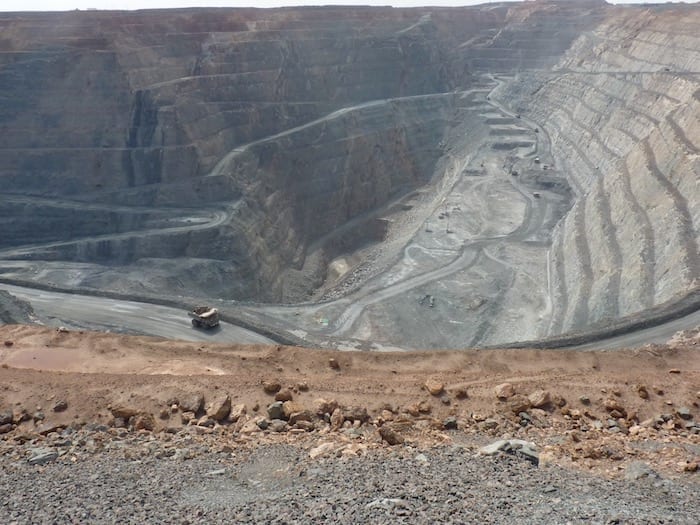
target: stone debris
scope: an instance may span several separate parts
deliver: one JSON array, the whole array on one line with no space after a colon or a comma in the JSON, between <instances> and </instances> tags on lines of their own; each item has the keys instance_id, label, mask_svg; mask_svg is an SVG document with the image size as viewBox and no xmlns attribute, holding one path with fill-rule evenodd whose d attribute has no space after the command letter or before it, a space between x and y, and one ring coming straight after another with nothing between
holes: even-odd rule
<instances>
[{"instance_id":1,"label":"stone debris","mask_svg":"<svg viewBox=\"0 0 700 525\"><path fill-rule=\"evenodd\" d=\"M529 461L536 465L539 463L539 455L535 444L530 442L518 439L503 439L492 443L479 449L479 454L489 456L496 455L499 451L522 456Z\"/></svg>"},{"instance_id":2,"label":"stone debris","mask_svg":"<svg viewBox=\"0 0 700 525\"><path fill-rule=\"evenodd\" d=\"M329 364L330 368L336 370L340 370L340 364L337 359L333 358L330 358L329 360Z\"/></svg>"},{"instance_id":3,"label":"stone debris","mask_svg":"<svg viewBox=\"0 0 700 525\"><path fill-rule=\"evenodd\" d=\"M314 405L316 410L316 413L322 416L326 414L330 416L339 406L338 402L334 400L327 400L320 398L314 401Z\"/></svg>"},{"instance_id":4,"label":"stone debris","mask_svg":"<svg viewBox=\"0 0 700 525\"><path fill-rule=\"evenodd\" d=\"M504 400L512 397L515 393L514 386L510 383L504 383L495 387L494 391L496 396L500 400Z\"/></svg>"},{"instance_id":5,"label":"stone debris","mask_svg":"<svg viewBox=\"0 0 700 525\"><path fill-rule=\"evenodd\" d=\"M425 389L433 396L440 396L444 391L444 384L436 379L430 378L424 384Z\"/></svg>"},{"instance_id":6,"label":"stone debris","mask_svg":"<svg viewBox=\"0 0 700 525\"><path fill-rule=\"evenodd\" d=\"M628 481L635 481L643 478L656 479L660 479L660 476L647 464L641 461L634 461L627 466L624 473L624 479Z\"/></svg>"},{"instance_id":7,"label":"stone debris","mask_svg":"<svg viewBox=\"0 0 700 525\"><path fill-rule=\"evenodd\" d=\"M234 423L238 422L247 412L246 405L244 404L237 404L232 406L229 415L229 420Z\"/></svg>"},{"instance_id":8,"label":"stone debris","mask_svg":"<svg viewBox=\"0 0 700 525\"><path fill-rule=\"evenodd\" d=\"M545 390L536 390L529 395L528 399L532 407L539 408L547 406L551 403L551 397L549 392Z\"/></svg>"},{"instance_id":9,"label":"stone debris","mask_svg":"<svg viewBox=\"0 0 700 525\"><path fill-rule=\"evenodd\" d=\"M132 417L136 415L139 411L134 407L122 406L119 406L111 408L111 414L116 418L121 418L127 420Z\"/></svg>"},{"instance_id":10,"label":"stone debris","mask_svg":"<svg viewBox=\"0 0 700 525\"><path fill-rule=\"evenodd\" d=\"M383 440L392 446L404 444L404 437L391 426L389 425L382 425L378 430L379 434Z\"/></svg>"},{"instance_id":11,"label":"stone debris","mask_svg":"<svg viewBox=\"0 0 700 525\"><path fill-rule=\"evenodd\" d=\"M270 404L267 409L268 418L272 420L275 419L282 419L284 416L284 411L283 402L277 401Z\"/></svg>"},{"instance_id":12,"label":"stone debris","mask_svg":"<svg viewBox=\"0 0 700 525\"><path fill-rule=\"evenodd\" d=\"M271 395L275 394L280 391L282 387L280 383L276 381L262 381L262 385L264 392Z\"/></svg>"},{"instance_id":13,"label":"stone debris","mask_svg":"<svg viewBox=\"0 0 700 525\"><path fill-rule=\"evenodd\" d=\"M27 461L31 465L43 465L55 461L59 456L58 452L49 448L40 447L36 448L29 449L30 456Z\"/></svg>"},{"instance_id":14,"label":"stone debris","mask_svg":"<svg viewBox=\"0 0 700 525\"><path fill-rule=\"evenodd\" d=\"M276 393L274 397L275 401L283 401L281 402L291 401L293 398L293 394L291 390L287 389L283 389Z\"/></svg>"},{"instance_id":15,"label":"stone debris","mask_svg":"<svg viewBox=\"0 0 700 525\"><path fill-rule=\"evenodd\" d=\"M206 415L217 422L222 421L228 417L231 411L231 397L227 394L222 394L209 401L206 410Z\"/></svg>"},{"instance_id":16,"label":"stone debris","mask_svg":"<svg viewBox=\"0 0 700 525\"><path fill-rule=\"evenodd\" d=\"M202 410L204 406L204 396L200 394L189 394L180 399L178 404L181 411L184 412L192 412L196 414Z\"/></svg>"}]
</instances>

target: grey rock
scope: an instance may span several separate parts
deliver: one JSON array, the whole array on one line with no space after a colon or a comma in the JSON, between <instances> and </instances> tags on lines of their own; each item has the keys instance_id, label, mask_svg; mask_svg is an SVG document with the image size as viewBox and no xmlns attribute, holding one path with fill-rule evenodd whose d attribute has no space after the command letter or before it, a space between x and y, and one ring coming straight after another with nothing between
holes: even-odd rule
<instances>
[{"instance_id":1,"label":"grey rock","mask_svg":"<svg viewBox=\"0 0 700 525\"><path fill-rule=\"evenodd\" d=\"M272 420L277 419L281 419L284 417L284 413L283 402L277 401L270 404L267 409L268 418Z\"/></svg>"},{"instance_id":2,"label":"grey rock","mask_svg":"<svg viewBox=\"0 0 700 525\"><path fill-rule=\"evenodd\" d=\"M489 456L497 454L499 452L504 452L518 455L522 455L526 459L537 465L539 462L539 456L537 452L536 445L533 443L518 439L510 439L506 440L499 440L479 449L479 454Z\"/></svg>"},{"instance_id":3,"label":"grey rock","mask_svg":"<svg viewBox=\"0 0 700 525\"><path fill-rule=\"evenodd\" d=\"M277 433L286 432L288 428L288 425L286 421L279 419L272 419L269 424L269 430Z\"/></svg>"},{"instance_id":4,"label":"grey rock","mask_svg":"<svg viewBox=\"0 0 700 525\"><path fill-rule=\"evenodd\" d=\"M13 415L11 411L6 411L8 412L0 412L0 425L11 424L13 421Z\"/></svg>"},{"instance_id":5,"label":"grey rock","mask_svg":"<svg viewBox=\"0 0 700 525\"><path fill-rule=\"evenodd\" d=\"M689 408L684 406L681 406L677 411L678 416L682 418L682 419L689 420L693 418L693 416Z\"/></svg>"},{"instance_id":6,"label":"grey rock","mask_svg":"<svg viewBox=\"0 0 700 525\"><path fill-rule=\"evenodd\" d=\"M182 412L192 412L196 414L203 408L204 403L204 399L203 395L199 394L192 394L185 396L180 400L179 406Z\"/></svg>"},{"instance_id":7,"label":"grey rock","mask_svg":"<svg viewBox=\"0 0 700 525\"><path fill-rule=\"evenodd\" d=\"M31 455L28 460L29 465L43 465L53 461L58 458L58 452L52 449L43 447L39 448L28 449Z\"/></svg>"},{"instance_id":8,"label":"grey rock","mask_svg":"<svg viewBox=\"0 0 700 525\"><path fill-rule=\"evenodd\" d=\"M656 480L661 477L647 464L641 461L636 461L629 464L625 470L624 476L625 480L631 481L635 481L643 478L647 478Z\"/></svg>"},{"instance_id":9,"label":"grey rock","mask_svg":"<svg viewBox=\"0 0 700 525\"><path fill-rule=\"evenodd\" d=\"M456 417L454 416L450 416L443 421L443 425L445 429L450 430L457 430L458 428L458 421Z\"/></svg>"},{"instance_id":10,"label":"grey rock","mask_svg":"<svg viewBox=\"0 0 700 525\"><path fill-rule=\"evenodd\" d=\"M68 407L68 405L66 401L65 400L61 400L54 404L53 409L54 412L61 412L65 411Z\"/></svg>"}]
</instances>

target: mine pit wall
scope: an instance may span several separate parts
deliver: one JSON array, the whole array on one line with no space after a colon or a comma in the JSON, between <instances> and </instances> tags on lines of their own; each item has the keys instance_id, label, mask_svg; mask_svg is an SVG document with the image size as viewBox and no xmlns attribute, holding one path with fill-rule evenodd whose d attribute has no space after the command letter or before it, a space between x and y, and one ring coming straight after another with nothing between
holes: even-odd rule
<instances>
[{"instance_id":1,"label":"mine pit wall","mask_svg":"<svg viewBox=\"0 0 700 525\"><path fill-rule=\"evenodd\" d=\"M651 307L682 298L700 286L700 258L698 251L700 224L700 73L700 15L696 9L672 7L655 10L632 8L612 10L606 20L593 30L580 36L552 73L531 78L522 75L504 94L520 99L518 109L541 124L550 137L557 166L565 171L578 196L575 205L554 231L550 256L554 315L547 336L607 324L614 318L630 315ZM523 84L541 84L534 94L523 93Z\"/></svg>"},{"instance_id":2,"label":"mine pit wall","mask_svg":"<svg viewBox=\"0 0 700 525\"><path fill-rule=\"evenodd\" d=\"M454 96L450 94L380 102L336 117L290 134L254 145L231 158L223 170L241 185L240 191L245 197L245 207L235 216L236 230L247 239L252 259L257 261L256 273L267 286L254 291L261 297L300 301L283 290L296 290L294 283L285 281L304 265L308 245L354 219L359 219L393 199L427 182L442 151L438 148L453 113ZM319 285L325 276L325 265L342 252L343 243L329 242L324 247L324 264L318 264L315 284ZM375 241L375 217L367 216L366 241Z\"/></svg>"}]
</instances>

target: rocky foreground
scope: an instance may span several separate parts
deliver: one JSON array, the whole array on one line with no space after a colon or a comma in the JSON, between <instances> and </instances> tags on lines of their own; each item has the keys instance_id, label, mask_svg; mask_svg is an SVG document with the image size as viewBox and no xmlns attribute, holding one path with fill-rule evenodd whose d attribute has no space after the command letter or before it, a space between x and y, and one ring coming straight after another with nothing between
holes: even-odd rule
<instances>
[{"instance_id":1,"label":"rocky foreground","mask_svg":"<svg viewBox=\"0 0 700 525\"><path fill-rule=\"evenodd\" d=\"M390 354L336 353L289 348L211 345L17 326L0 327L0 520L10 523L78 522L393 523L477 522L482 523L697 523L700 449L700 364L697 333L686 333L668 345L619 352L483 351Z\"/></svg>"}]
</instances>

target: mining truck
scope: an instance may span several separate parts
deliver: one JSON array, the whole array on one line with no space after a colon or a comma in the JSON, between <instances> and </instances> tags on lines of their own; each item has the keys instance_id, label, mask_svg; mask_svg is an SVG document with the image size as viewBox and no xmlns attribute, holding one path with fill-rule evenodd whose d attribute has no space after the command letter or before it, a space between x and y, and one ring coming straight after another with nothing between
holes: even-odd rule
<instances>
[{"instance_id":1,"label":"mining truck","mask_svg":"<svg viewBox=\"0 0 700 525\"><path fill-rule=\"evenodd\" d=\"M207 306L197 306L187 314L193 319L191 321L193 326L197 328L203 328L210 329L219 326L219 322L220 322L218 309Z\"/></svg>"}]
</instances>

